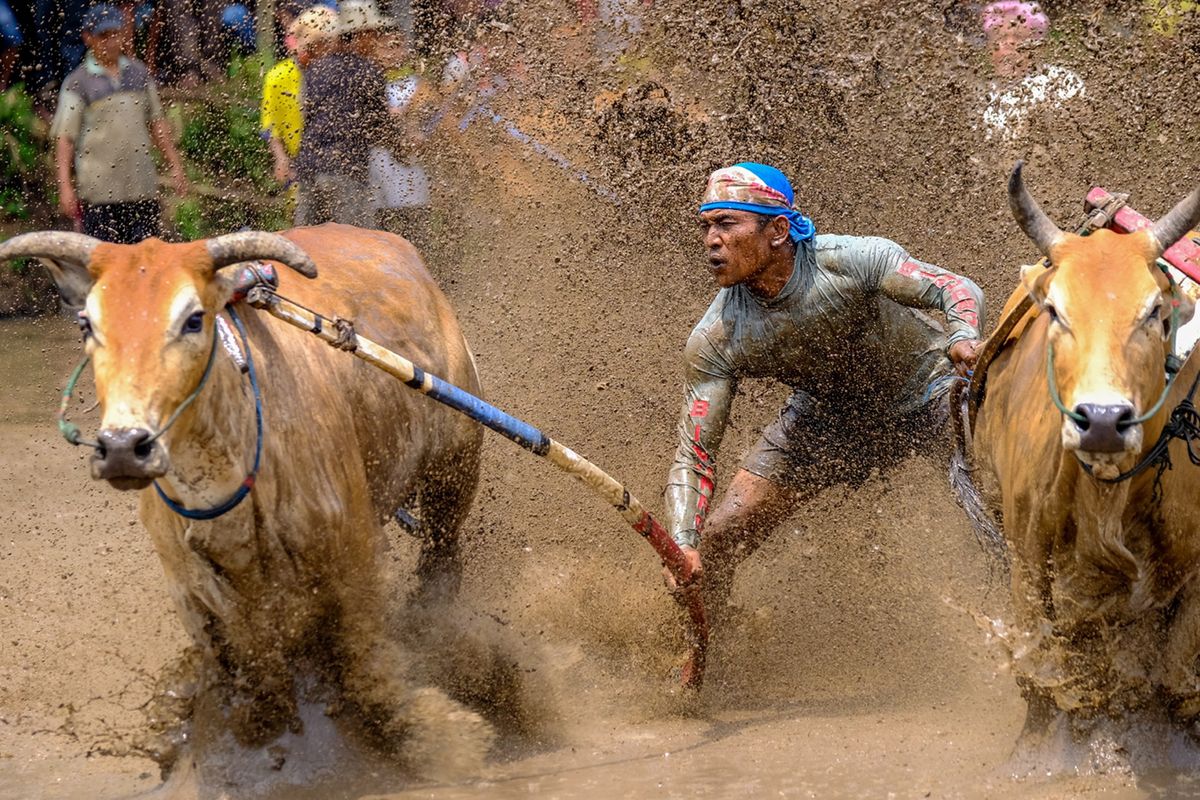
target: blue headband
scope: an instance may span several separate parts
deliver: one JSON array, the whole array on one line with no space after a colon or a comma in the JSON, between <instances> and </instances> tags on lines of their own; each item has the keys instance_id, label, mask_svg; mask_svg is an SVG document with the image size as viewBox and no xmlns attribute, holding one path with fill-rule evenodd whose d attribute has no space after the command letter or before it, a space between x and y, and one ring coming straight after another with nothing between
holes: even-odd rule
<instances>
[{"instance_id":1,"label":"blue headband","mask_svg":"<svg viewBox=\"0 0 1200 800\"><path fill-rule=\"evenodd\" d=\"M789 236L794 243L813 238L815 228L811 220L792 207L794 199L794 193L790 183L780 170L768 165L751 162L742 162L733 166L715 171L711 176L700 208L701 212L722 208L748 211L757 214L786 217L789 223Z\"/></svg>"}]
</instances>

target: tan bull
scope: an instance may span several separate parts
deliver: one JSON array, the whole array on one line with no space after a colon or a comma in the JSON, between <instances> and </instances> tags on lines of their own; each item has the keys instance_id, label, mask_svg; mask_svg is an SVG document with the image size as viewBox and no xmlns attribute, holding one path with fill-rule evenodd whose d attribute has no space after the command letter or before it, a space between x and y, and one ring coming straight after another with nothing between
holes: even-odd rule
<instances>
[{"instance_id":1,"label":"tan bull","mask_svg":"<svg viewBox=\"0 0 1200 800\"><path fill-rule=\"evenodd\" d=\"M1200 580L1200 468L1190 464L1184 444L1176 440L1169 448L1174 467L1162 474L1158 495L1155 466L1131 478L1118 480L1142 460L1200 372L1200 357L1190 357L1163 398L1172 329L1191 317L1192 305L1155 264L1159 254L1200 220L1200 190L1183 200L1151 229L1125 235L1102 229L1084 237L1064 232L1050 221L1024 187L1019 163L1008 184L1013 216L1050 262L1026 266L1001 319L1015 313L1027 292L1034 301L987 370L985 394L976 421L973 446L991 505L1000 514L1011 555L1015 635L1012 645L1017 678L1030 704L1027 734L1067 721L1077 736L1097 721L1151 706L1161 699L1177 721L1191 726L1200 714Z\"/></svg>"},{"instance_id":2,"label":"tan bull","mask_svg":"<svg viewBox=\"0 0 1200 800\"><path fill-rule=\"evenodd\" d=\"M280 293L326 314L353 320L359 331L472 393L479 390L474 364L453 311L412 246L399 237L336 224L275 234L250 232L180 245L152 239L133 246L106 244L77 234L29 233L0 245L0 259L34 255L46 260L67 303L82 307L81 320L102 414L92 474L120 489L141 489L140 514L162 563L177 610L202 657L203 673L189 681L214 690L205 700L243 744L261 746L302 727L297 707L306 700L349 720L381 747L398 752L416 771L437 774L442 752L453 752L452 769L478 766L490 742L487 724L434 689L409 684L404 655L384 629L380 574L385 522L399 507L418 509L425 533L419 567L425 601L448 599L456 589L460 570L457 534L476 489L481 431L472 421L402 386L394 379L278 320L240 304L262 398L261 468L246 499L213 520L189 520L171 510L158 492L189 510L211 509L233 497L252 471L258 439L253 387L213 330L232 292L227 266L252 259L272 259L293 268L281 271ZM159 438L171 417L193 392L194 400ZM158 757L168 767L178 754L164 750Z\"/></svg>"}]
</instances>

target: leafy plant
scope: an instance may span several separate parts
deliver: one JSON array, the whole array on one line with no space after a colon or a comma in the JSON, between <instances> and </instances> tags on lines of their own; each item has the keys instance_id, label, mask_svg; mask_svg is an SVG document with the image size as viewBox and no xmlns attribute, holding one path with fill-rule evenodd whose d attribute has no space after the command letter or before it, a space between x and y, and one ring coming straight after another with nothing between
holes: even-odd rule
<instances>
[{"instance_id":1,"label":"leafy plant","mask_svg":"<svg viewBox=\"0 0 1200 800\"><path fill-rule=\"evenodd\" d=\"M235 58L224 81L207 85L199 97L185 101L181 110L182 124L181 150L195 183L198 196L181 202L175 213L176 228L184 238L191 239L222 233L245 226L261 229L276 229L287 224L283 200L273 194L277 189L273 180L270 152L260 135L259 108L264 70L260 59Z\"/></svg>"},{"instance_id":2,"label":"leafy plant","mask_svg":"<svg viewBox=\"0 0 1200 800\"><path fill-rule=\"evenodd\" d=\"M41 122L34 112L31 98L20 83L0 94L0 217L22 219L28 218L31 201L44 198L45 185L40 158L44 136Z\"/></svg>"}]
</instances>

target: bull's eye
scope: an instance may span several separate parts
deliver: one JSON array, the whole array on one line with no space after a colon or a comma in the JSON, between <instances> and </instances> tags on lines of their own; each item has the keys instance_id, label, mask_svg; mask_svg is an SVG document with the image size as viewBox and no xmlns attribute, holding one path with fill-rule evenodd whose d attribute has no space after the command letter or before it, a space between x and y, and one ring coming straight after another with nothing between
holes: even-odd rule
<instances>
[{"instance_id":1,"label":"bull's eye","mask_svg":"<svg viewBox=\"0 0 1200 800\"><path fill-rule=\"evenodd\" d=\"M90 319L81 311L78 316L78 322L83 339L87 339L91 337L93 333Z\"/></svg>"},{"instance_id":2,"label":"bull's eye","mask_svg":"<svg viewBox=\"0 0 1200 800\"><path fill-rule=\"evenodd\" d=\"M197 311L190 315L184 322L182 329L182 334L190 334L199 333L203 331L204 311Z\"/></svg>"},{"instance_id":3,"label":"bull's eye","mask_svg":"<svg viewBox=\"0 0 1200 800\"><path fill-rule=\"evenodd\" d=\"M1047 303L1045 306L1045 310L1051 322L1055 323L1059 322L1059 316L1057 311L1053 305Z\"/></svg>"},{"instance_id":4,"label":"bull's eye","mask_svg":"<svg viewBox=\"0 0 1200 800\"><path fill-rule=\"evenodd\" d=\"M1169 317L1164 318L1162 314L1163 305L1160 303L1155 305L1143 320L1143 324L1147 326L1152 330L1161 325L1164 332L1164 335L1169 332L1169 325L1170 327Z\"/></svg>"}]
</instances>

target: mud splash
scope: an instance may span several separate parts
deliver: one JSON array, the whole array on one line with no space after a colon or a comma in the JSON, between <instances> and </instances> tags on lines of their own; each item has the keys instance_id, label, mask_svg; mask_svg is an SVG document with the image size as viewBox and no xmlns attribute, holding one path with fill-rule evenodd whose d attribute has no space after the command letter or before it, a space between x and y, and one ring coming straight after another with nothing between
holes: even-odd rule
<instances>
[{"instance_id":1,"label":"mud splash","mask_svg":"<svg viewBox=\"0 0 1200 800\"><path fill-rule=\"evenodd\" d=\"M646 17L635 58L607 68L569 28L564 5L522 4L501 38L522 78L494 102L497 111L548 142L620 196L614 204L485 120L435 145L425 156L439 180L429 261L456 308L475 351L489 399L537 424L616 474L651 504L667 470L679 389L679 351L711 297L692 224L695 200L709 169L748 157L776 162L794 177L800 204L822 231L887 235L923 258L968 275L998 301L1031 253L1005 211L1003 176L1014 156L1029 158L1051 216L1069 225L1090 183L1133 192L1136 207L1154 215L1200 179L1190 167L1197 138L1191 94L1200 72L1194 38L1152 39L1137 1L1096 10L1062 2L1049 7L1057 35L1039 48L1040 60L1068 65L1087 80L1087 97L1060 112L1035 115L1023 140L989 143L977 120L991 75L968 4L744 2L701 5L664 0ZM321 791L403 797L690 795L1140 797L1196 792L1188 772L1093 767L1059 741L1029 762L1008 762L1025 710L1005 663L963 610L1001 619L1006 603L937 469L921 460L856 492L829 491L797 513L740 571L733 597L743 612L715 641L708 687L690 703L675 696L669 676L681 651L682 630L646 546L564 478L502 440L487 440L483 485L463 535L467 566L458 636L472 635L472 614L539 656L521 669L548 670L550 689L531 697L513 690L513 717L481 782L458 786L347 783ZM48 425L62 380L77 358L70 323L3 323L0 362L0 629L0 798L118 797L149 789L157 779L149 760L106 756L137 736L156 675L184 644L155 560L128 498L88 482L82 461ZM427 628L407 632L422 668L478 698L504 697L504 671L451 637ZM778 387L748 383L718 463L724 477L784 398ZM409 573L415 543L394 531L396 574Z\"/></svg>"}]
</instances>

